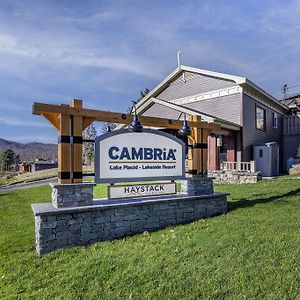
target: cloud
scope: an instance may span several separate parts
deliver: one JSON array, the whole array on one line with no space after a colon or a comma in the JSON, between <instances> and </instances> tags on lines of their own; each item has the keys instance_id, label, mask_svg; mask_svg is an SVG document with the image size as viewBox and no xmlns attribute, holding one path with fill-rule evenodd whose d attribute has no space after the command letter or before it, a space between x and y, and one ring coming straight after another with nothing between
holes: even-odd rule
<instances>
[{"instance_id":1,"label":"cloud","mask_svg":"<svg viewBox=\"0 0 300 300\"><path fill-rule=\"evenodd\" d=\"M5 117L1 116L0 119L0 123L1 125L14 126L33 127L44 127L48 128L52 126L49 123L45 122L44 123L42 122L27 120L11 117Z\"/></svg>"},{"instance_id":2,"label":"cloud","mask_svg":"<svg viewBox=\"0 0 300 300\"><path fill-rule=\"evenodd\" d=\"M6 12L1 4L0 15L0 106L3 110L0 118L1 134L11 139L23 142L35 141L56 143L56 132L44 118L31 116L30 108L34 98L37 102L54 103L67 103L73 98L83 98L85 107L113 111L125 111L133 99L139 98L139 91L146 87L150 89L156 85L177 66L176 51L181 50L183 64L247 77L275 96L281 97L280 88L284 83L297 84L298 78L300 46L299 23L300 16L299 1L288 1L284 4L280 1L272 0L247 2L223 1L157 1L152 2L126 1L91 1L87 5L77 0L70 6L60 1L45 1L39 3L16 1L10 3Z\"/></svg>"},{"instance_id":3,"label":"cloud","mask_svg":"<svg viewBox=\"0 0 300 300\"><path fill-rule=\"evenodd\" d=\"M79 66L83 67L106 68L120 70L148 77L157 78L157 72L148 72L148 68L150 64L147 60L143 61L133 57L110 56L98 54L96 50L90 50L83 47L71 47L71 45L61 45L57 42L53 48L45 44L43 45L37 41L33 42L28 42L27 39L21 39L13 35L4 34L0 32L0 52L29 58L52 64L54 63L58 65L62 64ZM98 49L98 53L102 51Z\"/></svg>"},{"instance_id":4,"label":"cloud","mask_svg":"<svg viewBox=\"0 0 300 300\"><path fill-rule=\"evenodd\" d=\"M16 103L15 101L10 101L12 100L0 98L0 105L1 109L9 110L10 111L29 112L31 111L31 107L29 105L25 105L20 103ZM0 118L1 120L1 116Z\"/></svg>"}]
</instances>

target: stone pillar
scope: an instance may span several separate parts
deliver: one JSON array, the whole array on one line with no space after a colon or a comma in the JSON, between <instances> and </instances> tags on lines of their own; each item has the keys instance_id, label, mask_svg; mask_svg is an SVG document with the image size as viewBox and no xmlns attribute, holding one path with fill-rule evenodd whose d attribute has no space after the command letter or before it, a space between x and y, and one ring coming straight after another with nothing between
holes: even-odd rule
<instances>
[{"instance_id":1,"label":"stone pillar","mask_svg":"<svg viewBox=\"0 0 300 300\"><path fill-rule=\"evenodd\" d=\"M88 183L66 184L56 184L49 183L52 188L52 203L55 208L71 207L88 206L93 204L93 188L96 184L92 183Z\"/></svg>"},{"instance_id":2,"label":"stone pillar","mask_svg":"<svg viewBox=\"0 0 300 300\"><path fill-rule=\"evenodd\" d=\"M187 180L182 180L181 185L181 192L184 193L188 194L188 196L209 195L210 195L214 193L213 184L213 178L211 177L205 177L197 175L191 175L191 176L186 179Z\"/></svg>"}]
</instances>

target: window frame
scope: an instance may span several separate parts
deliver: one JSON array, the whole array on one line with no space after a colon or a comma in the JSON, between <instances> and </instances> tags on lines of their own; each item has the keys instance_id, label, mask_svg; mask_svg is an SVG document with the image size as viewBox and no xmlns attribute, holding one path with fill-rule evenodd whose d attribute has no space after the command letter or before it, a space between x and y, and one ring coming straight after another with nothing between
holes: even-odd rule
<instances>
[{"instance_id":1,"label":"window frame","mask_svg":"<svg viewBox=\"0 0 300 300\"><path fill-rule=\"evenodd\" d=\"M272 125L274 129L278 129L278 113L273 111L272 112Z\"/></svg>"},{"instance_id":2,"label":"window frame","mask_svg":"<svg viewBox=\"0 0 300 300\"><path fill-rule=\"evenodd\" d=\"M266 109L261 106L256 104L255 109L255 127L257 130L266 131L267 127L266 124L267 126L266 121ZM261 109L263 112L263 128L259 128L257 125L257 109Z\"/></svg>"}]
</instances>

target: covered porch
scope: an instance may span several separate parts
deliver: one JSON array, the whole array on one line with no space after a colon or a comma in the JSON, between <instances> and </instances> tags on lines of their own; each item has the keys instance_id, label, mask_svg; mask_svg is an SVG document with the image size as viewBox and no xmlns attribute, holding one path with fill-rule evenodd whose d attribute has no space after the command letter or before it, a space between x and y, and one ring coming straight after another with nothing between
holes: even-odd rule
<instances>
[{"instance_id":1,"label":"covered porch","mask_svg":"<svg viewBox=\"0 0 300 300\"><path fill-rule=\"evenodd\" d=\"M221 170L226 162L241 162L242 154L242 149L241 126L235 123L224 120L188 107L152 97L146 106L138 107L138 114L143 116L160 117L176 120L183 120L185 115L187 119L191 119L194 116L200 116L203 121L220 125L221 129L209 135L207 142L207 167L208 171ZM188 147L188 138L186 137L179 136L177 130L161 128L161 130L168 132L184 140Z\"/></svg>"}]
</instances>

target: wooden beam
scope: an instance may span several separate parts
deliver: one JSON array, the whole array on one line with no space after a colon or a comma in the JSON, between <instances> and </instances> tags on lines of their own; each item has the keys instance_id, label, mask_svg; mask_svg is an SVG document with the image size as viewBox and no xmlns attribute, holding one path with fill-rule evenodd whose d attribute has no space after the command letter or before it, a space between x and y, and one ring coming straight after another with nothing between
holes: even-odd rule
<instances>
[{"instance_id":1,"label":"wooden beam","mask_svg":"<svg viewBox=\"0 0 300 300\"><path fill-rule=\"evenodd\" d=\"M193 128L192 135L188 137L189 144L194 146L188 149L188 164L190 173L194 174L198 174L206 177L207 172L208 150L208 136L211 132L207 129L201 128ZM201 122L200 116L191 116L190 119L195 122Z\"/></svg>"},{"instance_id":2,"label":"wooden beam","mask_svg":"<svg viewBox=\"0 0 300 300\"><path fill-rule=\"evenodd\" d=\"M51 125L58 130L60 130L60 125L59 114L55 113L45 113L41 114L51 123Z\"/></svg>"},{"instance_id":3,"label":"wooden beam","mask_svg":"<svg viewBox=\"0 0 300 300\"><path fill-rule=\"evenodd\" d=\"M60 113L68 115L79 116L92 119L95 121L99 121L113 123L130 124L134 116L116 112L112 112L96 110L65 106L45 104L43 103L33 103L33 114L40 115L46 113ZM182 127L182 121L160 118L143 116L139 116L140 120L144 126L157 127L161 127L173 129L178 129ZM220 130L220 125L212 123L193 121L189 122L190 127L210 129L208 130L215 131Z\"/></svg>"},{"instance_id":4,"label":"wooden beam","mask_svg":"<svg viewBox=\"0 0 300 300\"><path fill-rule=\"evenodd\" d=\"M95 121L95 119L93 118L85 118L84 116L83 121L83 129L82 127L83 130L89 126L89 125Z\"/></svg>"}]
</instances>

